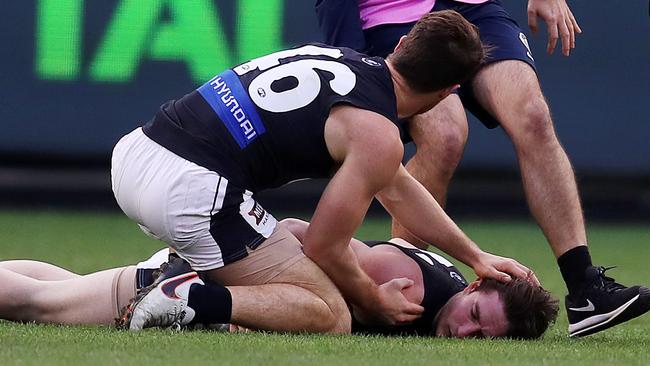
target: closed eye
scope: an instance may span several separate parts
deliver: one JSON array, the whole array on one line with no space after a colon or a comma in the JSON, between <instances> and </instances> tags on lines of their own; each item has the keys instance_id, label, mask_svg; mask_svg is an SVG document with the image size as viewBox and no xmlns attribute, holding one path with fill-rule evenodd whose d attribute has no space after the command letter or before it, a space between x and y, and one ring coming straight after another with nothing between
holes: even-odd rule
<instances>
[{"instance_id":1,"label":"closed eye","mask_svg":"<svg viewBox=\"0 0 650 366\"><path fill-rule=\"evenodd\" d=\"M482 329L477 330L473 337L481 338L485 338L485 334L483 333L482 328L480 321L480 308L477 300L473 305L472 307L471 314L472 321L479 325Z\"/></svg>"},{"instance_id":2,"label":"closed eye","mask_svg":"<svg viewBox=\"0 0 650 366\"><path fill-rule=\"evenodd\" d=\"M478 320L478 316L477 309L478 307L477 302L475 302L472 307L471 312L471 317L472 321L477 322Z\"/></svg>"}]
</instances>

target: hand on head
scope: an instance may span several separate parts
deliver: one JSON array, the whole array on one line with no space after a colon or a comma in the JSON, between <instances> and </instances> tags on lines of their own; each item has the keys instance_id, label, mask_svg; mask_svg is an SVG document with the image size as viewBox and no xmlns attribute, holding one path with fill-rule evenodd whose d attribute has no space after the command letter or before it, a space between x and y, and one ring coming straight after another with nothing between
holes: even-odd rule
<instances>
[{"instance_id":1,"label":"hand on head","mask_svg":"<svg viewBox=\"0 0 650 366\"><path fill-rule=\"evenodd\" d=\"M502 282L508 282L512 280L512 277L520 278L526 280L536 286L540 286L540 283L533 271L513 259L494 255L486 252L482 252L476 265L473 265L473 269L480 278L492 278Z\"/></svg>"}]
</instances>

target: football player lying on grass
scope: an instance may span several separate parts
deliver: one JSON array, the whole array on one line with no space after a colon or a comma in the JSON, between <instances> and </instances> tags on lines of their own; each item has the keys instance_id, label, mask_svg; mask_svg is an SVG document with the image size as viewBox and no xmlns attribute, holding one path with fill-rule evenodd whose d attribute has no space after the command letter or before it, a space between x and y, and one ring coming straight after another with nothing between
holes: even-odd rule
<instances>
[{"instance_id":1,"label":"football player lying on grass","mask_svg":"<svg viewBox=\"0 0 650 366\"><path fill-rule=\"evenodd\" d=\"M508 337L530 339L540 337L557 316L558 302L545 290L521 279L514 279L507 284L491 280L478 280L468 284L458 269L446 259L434 253L421 250L401 239L363 243L353 238L351 245L363 270L379 285L397 277L404 281L402 292L408 300L422 305L425 310L421 317L410 323L392 327L367 325L364 315L353 309L353 331L370 333L434 335L444 337ZM176 273L185 271L193 273L183 260L163 249L146 261L133 266L110 269L82 276L53 265L37 261L17 260L0 262L0 281L4 284L0 290L0 318L16 321L28 321L74 325L87 324L111 325L121 316L120 312L139 291L151 286L159 272L158 268L169 259L165 273L173 266ZM206 318L192 307L192 299L188 299L189 289L172 288L179 302L184 302L184 325L196 325L195 319ZM309 224L298 219L286 219L280 223L301 240ZM237 307L233 307L231 323L237 324ZM245 327L255 329L254 324L248 323ZM234 325L231 329L243 329Z\"/></svg>"}]
</instances>

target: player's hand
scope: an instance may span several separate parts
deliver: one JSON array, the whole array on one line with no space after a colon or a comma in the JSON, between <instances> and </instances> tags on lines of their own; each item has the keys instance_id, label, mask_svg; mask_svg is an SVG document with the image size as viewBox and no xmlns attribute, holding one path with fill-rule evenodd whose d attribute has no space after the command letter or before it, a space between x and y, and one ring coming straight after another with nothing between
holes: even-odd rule
<instances>
[{"instance_id":1,"label":"player's hand","mask_svg":"<svg viewBox=\"0 0 650 366\"><path fill-rule=\"evenodd\" d=\"M375 309L377 321L383 324L394 325L402 325L412 322L421 316L424 310L422 306L411 302L403 295L402 291L414 285L414 281L407 278L395 278L379 286L379 298Z\"/></svg>"},{"instance_id":2,"label":"player's hand","mask_svg":"<svg viewBox=\"0 0 650 366\"><path fill-rule=\"evenodd\" d=\"M529 0L527 10L529 27L534 34L538 32L537 17L541 18L546 22L548 34L547 52L552 55L557 43L559 37L562 41L562 51L565 56L569 56L571 49L575 48L575 37L576 33L583 33L565 0Z\"/></svg>"},{"instance_id":3,"label":"player's hand","mask_svg":"<svg viewBox=\"0 0 650 366\"><path fill-rule=\"evenodd\" d=\"M513 259L499 256L484 252L482 252L476 265L474 265L474 270L479 277L480 278L492 278L502 282L509 282L514 277L524 279L536 286L540 286L540 283L533 271Z\"/></svg>"}]
</instances>

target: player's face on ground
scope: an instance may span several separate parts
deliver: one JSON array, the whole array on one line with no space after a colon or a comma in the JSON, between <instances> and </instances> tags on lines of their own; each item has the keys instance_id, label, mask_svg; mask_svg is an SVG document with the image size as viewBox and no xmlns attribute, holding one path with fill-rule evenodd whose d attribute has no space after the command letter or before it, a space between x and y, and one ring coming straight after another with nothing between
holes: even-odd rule
<instances>
[{"instance_id":1,"label":"player's face on ground","mask_svg":"<svg viewBox=\"0 0 650 366\"><path fill-rule=\"evenodd\" d=\"M464 338L465 337L475 337L479 338L488 337L498 337L505 336L508 329L508 323L503 304L499 297L498 293L494 291L487 292L477 291L473 283L463 291L453 296L443 307L437 315L436 336Z\"/></svg>"}]
</instances>

